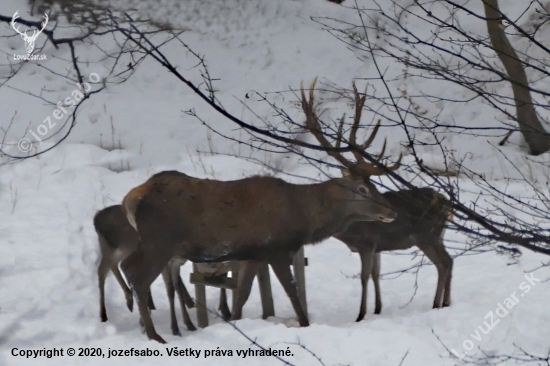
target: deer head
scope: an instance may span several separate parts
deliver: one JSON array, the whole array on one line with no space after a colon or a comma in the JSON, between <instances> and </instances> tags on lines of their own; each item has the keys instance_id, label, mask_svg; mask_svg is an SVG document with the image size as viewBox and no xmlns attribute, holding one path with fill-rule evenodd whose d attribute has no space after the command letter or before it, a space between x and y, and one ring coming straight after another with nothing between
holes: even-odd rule
<instances>
[{"instance_id":1,"label":"deer head","mask_svg":"<svg viewBox=\"0 0 550 366\"><path fill-rule=\"evenodd\" d=\"M19 18L17 10L12 18L11 25L14 30L19 34L20 34L22 38L25 42L25 47L28 54L30 54L34 50L36 38L42 33L45 28L47 24L49 19L47 14L45 14L45 18L42 24L42 29L38 30L33 30L33 34L29 36L27 33L28 29L23 32L19 31L18 27L15 26L15 19Z\"/></svg>"}]
</instances>

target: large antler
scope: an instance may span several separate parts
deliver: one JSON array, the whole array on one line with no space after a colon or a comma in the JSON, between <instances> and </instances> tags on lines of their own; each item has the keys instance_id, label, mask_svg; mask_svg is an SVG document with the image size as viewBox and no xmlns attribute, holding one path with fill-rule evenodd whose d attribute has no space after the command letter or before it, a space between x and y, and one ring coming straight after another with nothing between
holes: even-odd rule
<instances>
[{"instance_id":1,"label":"large antler","mask_svg":"<svg viewBox=\"0 0 550 366\"><path fill-rule=\"evenodd\" d=\"M309 92L309 101L307 100L303 86L303 81L301 84L301 99L302 108L306 116L305 128L313 134L320 144L327 149L327 153L334 158L349 170L352 175L362 177L387 174L388 171L394 171L399 168L402 156L401 153L397 162L393 165L384 169L379 168L376 164L369 163L364 158L361 152L367 149L374 140L379 129L381 121L379 120L370 135L364 143L358 145L356 136L359 126L362 110L366 100L366 93L362 97L357 90L355 83L353 83L353 87L355 100L355 113L353 123L350 132L348 143L357 162L353 162L347 159L339 152L334 150L340 148L343 138L343 127L345 115L340 119L337 132L335 146L333 147L326 137L322 130L315 111L314 102L314 90L317 78L311 84ZM376 162L380 162L384 154L386 146L386 141L385 139L381 153L376 157Z\"/></svg>"}]
</instances>

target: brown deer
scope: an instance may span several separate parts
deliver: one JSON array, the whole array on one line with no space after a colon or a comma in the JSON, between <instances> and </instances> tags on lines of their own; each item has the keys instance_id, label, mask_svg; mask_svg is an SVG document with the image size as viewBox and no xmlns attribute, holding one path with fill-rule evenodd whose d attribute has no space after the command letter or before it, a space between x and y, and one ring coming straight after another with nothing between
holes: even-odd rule
<instances>
[{"instance_id":1,"label":"brown deer","mask_svg":"<svg viewBox=\"0 0 550 366\"><path fill-rule=\"evenodd\" d=\"M121 209L121 205L114 205L101 210L94 216L94 226L98 236L101 254L101 259L98 269L98 278L100 294L100 317L102 322L107 321L104 292L105 280L108 272L112 271L125 294L127 307L131 312L133 308L133 299L132 294L118 268L118 264L132 252L136 249L139 243L139 237L136 231L129 223ZM182 281L179 273L180 267L187 261L177 258L173 258L162 272L163 279L165 283L170 304L171 326L173 335L181 335L177 322L174 304L174 293L177 292L182 310L184 322L188 330L196 330L185 307L194 307L194 303ZM148 301L148 306L151 310L155 308L149 290Z\"/></svg>"},{"instance_id":2,"label":"brown deer","mask_svg":"<svg viewBox=\"0 0 550 366\"><path fill-rule=\"evenodd\" d=\"M395 213L368 179L357 180L348 178L331 179L323 183L299 185L289 183L277 178L256 176L234 181L222 181L194 178L178 172L172 171L156 174L143 184L131 190L125 197L122 205L129 222L139 233L141 244L120 264L135 295L148 338L165 343L155 330L146 304L147 292L151 283L173 257L178 256L195 262L252 261L264 261L270 264L290 299L301 326L309 326L309 321L300 304L295 283L290 270L290 256L304 244L316 243L345 230L352 222L376 220L391 223L395 218ZM367 149L370 139L361 147Z\"/></svg>"},{"instance_id":3,"label":"brown deer","mask_svg":"<svg viewBox=\"0 0 550 366\"><path fill-rule=\"evenodd\" d=\"M366 310L366 295L368 278L372 271L376 300L375 313L381 313L381 298L379 285L380 263L380 251L407 249L417 245L434 264L438 271L438 283L433 307L450 306L450 289L453 261L447 252L443 243L443 236L447 220L452 216L451 203L441 194L430 188L418 188L416 189L382 193L398 216L392 223L366 222L356 222L334 236L346 244L354 251L359 252L362 266L361 274L362 292L360 312L357 321L363 320ZM314 82L310 90L310 103L307 103L302 87L302 107L306 117L306 125L323 147L327 148L327 153L347 168L342 170L343 177L354 179L364 179L367 183L372 175L382 175L399 167L401 158L390 168L380 170L368 164L355 166L340 154L334 152L334 148L323 133L313 105L313 94ZM369 138L364 145L356 145L356 135L367 95L360 95L354 82L355 113L348 142L349 146L362 147L371 143L380 127L379 120ZM342 117L338 126L335 145L338 149L342 143L344 119ZM357 162L361 162L363 157L359 150L351 149ZM386 145L384 141L382 151L376 161L380 161L384 154Z\"/></svg>"},{"instance_id":4,"label":"brown deer","mask_svg":"<svg viewBox=\"0 0 550 366\"><path fill-rule=\"evenodd\" d=\"M361 278L362 290L360 311L356 321L361 321L364 317L366 312L367 286L369 276L372 272L375 291L375 314L380 314L382 306L379 282L380 268L380 252L406 249L416 246L434 263L438 272L438 282L434 299L433 308L437 308L449 306L451 302L451 285L453 260L446 250L443 241L446 222L452 216L451 203L443 195L430 188L420 188L409 190L382 193L384 197L398 214L396 220L389 224L367 223L354 223L344 232L335 236L353 250L359 253L361 260Z\"/></svg>"},{"instance_id":5,"label":"brown deer","mask_svg":"<svg viewBox=\"0 0 550 366\"><path fill-rule=\"evenodd\" d=\"M314 109L315 98L314 93L316 78L311 85L309 91L309 101L302 85L301 90L301 103L302 109L306 117L305 128L313 134L320 144L327 149L327 153L347 168L342 170L347 174L344 178L358 179L371 184L368 177L375 175L381 175L386 174L386 171L395 171L400 165L401 155L394 165L383 170L378 168L374 165L366 162L361 153L353 153L357 162L352 162L335 150L340 148L343 137L343 125L344 119L341 119L337 134L336 145L332 146L323 132L321 126ZM231 321L241 319L242 315L242 309L250 294L253 281L261 262L255 261L248 261L242 263L240 268L237 298L234 309L232 311ZM350 133L348 144L362 150L366 150L374 140L380 125L378 124L364 143L359 146L356 142L356 135L359 128L359 123L361 116L361 111L365 101L365 97L360 97L356 90L356 115ZM383 156L386 144L385 142L381 153L377 158L378 163ZM359 178L354 178L349 175L348 172L354 172ZM292 253L287 253L290 258Z\"/></svg>"}]
</instances>

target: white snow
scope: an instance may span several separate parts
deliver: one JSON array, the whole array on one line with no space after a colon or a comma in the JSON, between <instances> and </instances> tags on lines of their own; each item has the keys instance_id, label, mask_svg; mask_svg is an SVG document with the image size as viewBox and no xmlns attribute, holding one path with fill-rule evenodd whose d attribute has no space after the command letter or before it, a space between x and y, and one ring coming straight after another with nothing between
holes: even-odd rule
<instances>
[{"instance_id":1,"label":"white snow","mask_svg":"<svg viewBox=\"0 0 550 366\"><path fill-rule=\"evenodd\" d=\"M282 362L272 357L238 357L235 350L258 349L231 326L211 316L209 327L189 333L180 322L182 337L171 336L168 305L162 280L157 279L152 288L157 310L152 312L156 330L169 343L165 346L147 340L138 323L138 315L127 311L123 294L112 275L108 276L106 288L108 323L100 323L97 278L99 248L91 220L96 211L120 202L126 193L158 171L175 169L194 176L225 180L272 172L263 166L227 155L198 154L202 151L255 157L288 173L318 179L326 179L315 169L291 156L252 152L247 148L212 134L198 121L182 112L193 108L211 127L232 137L250 139L231 122L224 119L152 59L146 59L126 83L108 84L107 89L85 101L71 135L60 145L40 157L0 166L0 365L134 365L160 362L164 365L278 365ZM291 327L295 315L286 295L273 275L272 282L277 317L262 321L259 294L255 286L237 327L262 346L292 351L293 356L283 358L295 365L321 365L312 352L326 365L398 365L406 354L402 365L457 365L443 345L462 354L464 341L472 340L474 347L468 354L511 353L516 345L544 357L549 351L550 315L547 310L550 288L541 280L526 294L520 288L527 270L542 280L549 277L545 268L536 270L546 258L525 251L517 265L509 265L510 259L492 253L456 257L454 263L451 307L438 310L431 309L437 278L435 267L428 263L416 275L385 276L382 284L383 314L374 316L373 288L370 284L368 313L364 321L355 323L360 301L359 258L334 238L305 250L310 263L306 270L308 308L311 325L306 328ZM265 119L273 118L272 108L246 93L269 92L268 98L300 120L293 93L283 91L319 76L321 81L350 88L352 79L375 76L372 62L362 59L309 18L324 16L357 21L354 11L323 0L138 1L112 0L113 7L137 9L143 18L150 17L187 30L181 38L206 59L225 109L251 123L262 126L244 103ZM70 67L68 46L55 49L42 35L37 42L49 60L24 64L17 75L0 88L0 127L9 131L4 142L15 143L30 129L35 130L56 108L21 91L33 92L55 103L68 97L77 87L53 73L66 74ZM532 197L528 184L507 179L525 174L542 188L550 175L525 159L525 148L517 132L499 152L497 137L448 134L444 144L458 160L513 196ZM499 126L503 116L477 100L465 105L424 101L421 106L442 120L466 126ZM122 357L104 360L95 357L29 358L12 356L12 349L38 350L60 348L100 347L105 354L108 349L148 349L161 351L164 357ZM104 58L96 47L76 45L84 76L94 72L113 81L107 73L113 61ZM6 24L0 25L1 72L8 74L12 53L24 53L24 42ZM201 82L194 58L173 41L163 52L193 82ZM521 296L517 305L489 333L474 341L475 331L514 291ZM429 88L443 96L469 94L456 86L429 81L403 83L411 96ZM395 129L383 128L370 151L379 151L384 137L388 139L387 155L398 156L404 136ZM422 259L404 255L382 254L382 273L391 273L414 265ZM18 9L22 18L31 19L27 0L2 0L0 15L11 15ZM438 148L426 146L419 149L422 159L433 168L443 168ZM468 179L459 179L464 204L476 199L480 189ZM52 145L68 127L60 122L50 130L39 152ZM199 359L167 356L167 348L203 350ZM445 240L457 255L467 239L459 233L448 231ZM331 117L338 118L343 111L352 112L343 99L326 103ZM500 1L501 8L515 17L522 13L521 1ZM485 27L478 20L467 16L462 26L483 35ZM235 356L204 358L204 350L232 350ZM402 73L402 66L385 60L389 78ZM211 308L217 308L218 292L209 288L206 297ZM117 45L105 36L100 47L113 52ZM182 267L182 277L188 285L190 264ZM280 173L281 178L294 182L309 181ZM535 162L548 161L548 153L528 159ZM525 41L517 37L512 44L526 48ZM548 81L541 80L537 86L548 91ZM72 29L59 29L59 36L71 34ZM430 140L429 133L418 131L418 136ZM404 157L404 164L413 163L410 156ZM481 1L470 5L478 11ZM374 119L365 112L365 122Z\"/></svg>"}]
</instances>

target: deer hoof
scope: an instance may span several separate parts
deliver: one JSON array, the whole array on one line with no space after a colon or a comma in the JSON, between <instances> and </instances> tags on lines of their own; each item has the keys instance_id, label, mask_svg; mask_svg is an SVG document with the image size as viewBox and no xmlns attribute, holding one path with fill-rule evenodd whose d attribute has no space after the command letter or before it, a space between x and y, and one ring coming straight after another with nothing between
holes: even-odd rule
<instances>
[{"instance_id":1,"label":"deer hoof","mask_svg":"<svg viewBox=\"0 0 550 366\"><path fill-rule=\"evenodd\" d=\"M156 341L162 344L166 344L167 342L161 337L157 334L156 333L147 337L151 340L152 340Z\"/></svg>"},{"instance_id":2,"label":"deer hoof","mask_svg":"<svg viewBox=\"0 0 550 366\"><path fill-rule=\"evenodd\" d=\"M130 299L127 299L126 303L127 307L131 313L132 311L133 313L133 298L128 298Z\"/></svg>"},{"instance_id":3,"label":"deer hoof","mask_svg":"<svg viewBox=\"0 0 550 366\"><path fill-rule=\"evenodd\" d=\"M303 319L298 318L298 320L300 327L308 327L310 325L309 322L309 321L307 317Z\"/></svg>"},{"instance_id":4,"label":"deer hoof","mask_svg":"<svg viewBox=\"0 0 550 366\"><path fill-rule=\"evenodd\" d=\"M228 321L231 317L231 313L228 308L223 308L221 309L220 309L223 320Z\"/></svg>"}]
</instances>

